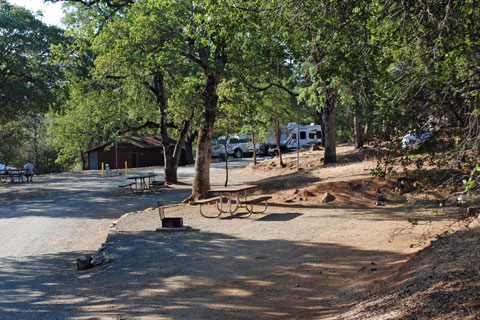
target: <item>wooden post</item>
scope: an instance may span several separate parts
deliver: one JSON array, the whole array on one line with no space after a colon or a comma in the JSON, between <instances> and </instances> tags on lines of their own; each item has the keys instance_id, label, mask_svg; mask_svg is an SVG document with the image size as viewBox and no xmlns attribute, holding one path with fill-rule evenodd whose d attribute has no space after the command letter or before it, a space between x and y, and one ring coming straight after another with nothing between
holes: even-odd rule
<instances>
[{"instance_id":1,"label":"wooden post","mask_svg":"<svg viewBox=\"0 0 480 320\"><path fill-rule=\"evenodd\" d=\"M128 173L128 163L129 162L125 161L125 177Z\"/></svg>"},{"instance_id":2,"label":"wooden post","mask_svg":"<svg viewBox=\"0 0 480 320\"><path fill-rule=\"evenodd\" d=\"M104 162L101 162L101 173L103 179L104 177Z\"/></svg>"}]
</instances>

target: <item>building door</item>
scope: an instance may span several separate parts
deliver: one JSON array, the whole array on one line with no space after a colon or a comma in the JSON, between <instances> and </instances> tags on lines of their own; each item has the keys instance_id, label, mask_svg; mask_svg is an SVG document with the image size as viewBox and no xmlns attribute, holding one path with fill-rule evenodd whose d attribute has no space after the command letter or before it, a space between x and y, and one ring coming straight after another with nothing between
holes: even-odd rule
<instances>
[{"instance_id":1,"label":"building door","mask_svg":"<svg viewBox=\"0 0 480 320\"><path fill-rule=\"evenodd\" d=\"M90 152L89 155L89 166L90 170L97 170L99 169L98 162L98 152Z\"/></svg>"},{"instance_id":2,"label":"building door","mask_svg":"<svg viewBox=\"0 0 480 320\"><path fill-rule=\"evenodd\" d=\"M133 152L132 155L132 168L136 168L139 167L139 153L137 152Z\"/></svg>"}]
</instances>

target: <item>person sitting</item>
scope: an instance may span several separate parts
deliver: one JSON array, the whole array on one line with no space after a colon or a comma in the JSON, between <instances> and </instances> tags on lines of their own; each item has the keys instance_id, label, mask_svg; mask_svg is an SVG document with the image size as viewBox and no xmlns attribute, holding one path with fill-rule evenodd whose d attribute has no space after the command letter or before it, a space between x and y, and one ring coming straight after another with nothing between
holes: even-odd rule
<instances>
[{"instance_id":1,"label":"person sitting","mask_svg":"<svg viewBox=\"0 0 480 320\"><path fill-rule=\"evenodd\" d=\"M27 181L33 182L33 172L34 168L33 164L29 161L28 160L24 167L25 171L26 171L26 175Z\"/></svg>"},{"instance_id":2,"label":"person sitting","mask_svg":"<svg viewBox=\"0 0 480 320\"><path fill-rule=\"evenodd\" d=\"M5 162L4 167L4 169L3 174L7 176L8 174L10 177L10 182L14 182L14 179L13 172L6 170L9 169L8 162ZM6 179L5 180L6 182Z\"/></svg>"}]
</instances>

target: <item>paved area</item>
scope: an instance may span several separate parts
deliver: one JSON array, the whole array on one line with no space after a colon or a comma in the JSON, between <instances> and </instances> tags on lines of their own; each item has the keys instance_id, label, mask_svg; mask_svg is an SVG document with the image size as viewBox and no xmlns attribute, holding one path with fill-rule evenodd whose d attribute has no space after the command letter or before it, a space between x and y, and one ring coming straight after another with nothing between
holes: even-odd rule
<instances>
[{"instance_id":1,"label":"paved area","mask_svg":"<svg viewBox=\"0 0 480 320\"><path fill-rule=\"evenodd\" d=\"M128 181L124 175L102 178L99 171L92 171L36 176L33 183L0 183L0 237L2 241L0 248L0 319L67 319L70 313L57 310L50 299L48 309L44 308L46 297L55 292L62 281L62 276L71 275L75 268L75 260L78 256L95 252L106 239L111 223L127 212L133 212L156 206L156 200L162 198L165 204L177 203L190 195L194 171L194 166L179 167L178 178L184 185L176 185L168 188L160 195L147 192L142 194L123 193L118 186ZM224 183L225 175L224 163L212 163L211 174L211 185L220 185ZM159 179L163 179L163 168L152 167L129 170L129 175L152 171L158 173ZM231 161L230 168L242 167L251 162L251 158ZM74 299L68 295L64 294L65 299Z\"/></svg>"},{"instance_id":2,"label":"paved area","mask_svg":"<svg viewBox=\"0 0 480 320\"><path fill-rule=\"evenodd\" d=\"M141 194L124 193L118 186L128 181L124 175L120 176L101 178L100 171L83 171L83 172L36 176L33 183L0 183L0 234L2 238L2 246L0 246L0 257L22 257L73 251L89 251L96 250L106 237L109 225L123 214L156 206L156 200L162 198L165 204L177 203L186 198L191 192L191 183L194 172L194 165L179 168L178 176L183 185L172 186L160 194L145 193ZM224 183L225 175L224 163L212 163L212 185ZM159 167L129 169L128 176L144 172L153 172L158 174L159 179L163 179L163 169ZM252 159L243 159L230 162L230 168L245 166Z\"/></svg>"}]
</instances>

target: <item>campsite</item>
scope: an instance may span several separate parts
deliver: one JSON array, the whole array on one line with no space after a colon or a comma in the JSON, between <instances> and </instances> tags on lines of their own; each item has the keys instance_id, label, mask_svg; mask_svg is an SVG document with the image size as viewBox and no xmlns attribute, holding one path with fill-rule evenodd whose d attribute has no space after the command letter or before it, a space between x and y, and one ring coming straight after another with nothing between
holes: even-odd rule
<instances>
[{"instance_id":1,"label":"campsite","mask_svg":"<svg viewBox=\"0 0 480 320\"><path fill-rule=\"evenodd\" d=\"M480 197L480 6L474 1L398 1L170 0L1 0L0 5L0 285L0 319L479 319L478 252Z\"/></svg>"}]
</instances>

